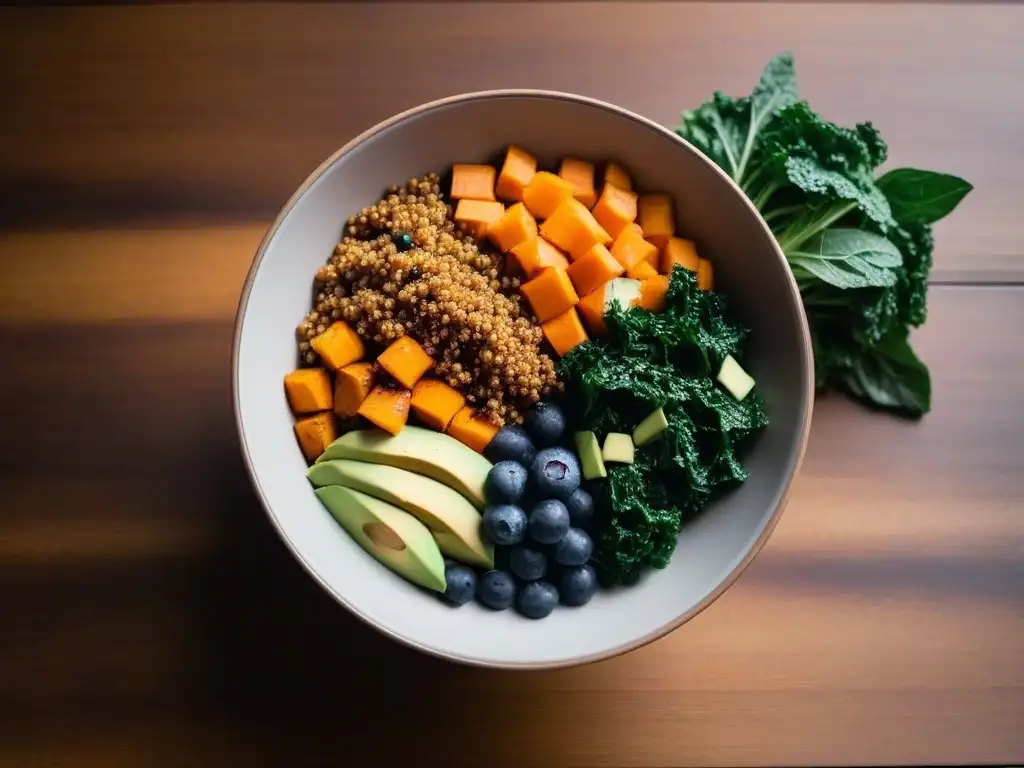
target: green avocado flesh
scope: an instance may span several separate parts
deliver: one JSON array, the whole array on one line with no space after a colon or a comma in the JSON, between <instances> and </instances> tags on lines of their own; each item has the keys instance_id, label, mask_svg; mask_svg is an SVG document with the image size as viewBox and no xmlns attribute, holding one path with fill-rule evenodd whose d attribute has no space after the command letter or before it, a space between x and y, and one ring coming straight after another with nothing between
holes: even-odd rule
<instances>
[{"instance_id":1,"label":"green avocado flesh","mask_svg":"<svg viewBox=\"0 0 1024 768\"><path fill-rule=\"evenodd\" d=\"M612 462L626 464L632 464L634 460L635 449L633 441L630 435L623 433L610 433L606 436L603 451L603 458L606 463Z\"/></svg>"},{"instance_id":2,"label":"green avocado flesh","mask_svg":"<svg viewBox=\"0 0 1024 768\"><path fill-rule=\"evenodd\" d=\"M641 446L653 440L668 428L668 422L663 410L659 407L648 415L634 430L632 437L633 441L636 446Z\"/></svg>"},{"instance_id":3,"label":"green avocado flesh","mask_svg":"<svg viewBox=\"0 0 1024 768\"><path fill-rule=\"evenodd\" d=\"M338 485L353 489L390 503L413 515L428 527L442 553L465 564L490 569L494 568L494 547L482 540L480 534L481 517L475 507L456 491L433 479L391 466L344 459L334 459L315 464L307 471L307 478L316 487Z\"/></svg>"},{"instance_id":4,"label":"green avocado flesh","mask_svg":"<svg viewBox=\"0 0 1024 768\"><path fill-rule=\"evenodd\" d=\"M326 486L315 489L315 493L328 511L363 548L380 562L399 575L418 585L441 593L446 589L445 568L442 555L429 529L414 516L386 502L355 490L341 486Z\"/></svg>"},{"instance_id":5,"label":"green avocado flesh","mask_svg":"<svg viewBox=\"0 0 1024 768\"><path fill-rule=\"evenodd\" d=\"M582 431L575 434L574 439L582 470L585 479L605 478L607 474L602 455L601 448L594 432L590 431Z\"/></svg>"},{"instance_id":6,"label":"green avocado flesh","mask_svg":"<svg viewBox=\"0 0 1024 768\"><path fill-rule=\"evenodd\" d=\"M371 429L352 431L336 439L316 461L321 463L334 459L348 459L395 467L429 477L459 492L481 511L486 505L484 483L492 465L487 459L448 435L415 426L406 426L396 436L379 429Z\"/></svg>"}]
</instances>

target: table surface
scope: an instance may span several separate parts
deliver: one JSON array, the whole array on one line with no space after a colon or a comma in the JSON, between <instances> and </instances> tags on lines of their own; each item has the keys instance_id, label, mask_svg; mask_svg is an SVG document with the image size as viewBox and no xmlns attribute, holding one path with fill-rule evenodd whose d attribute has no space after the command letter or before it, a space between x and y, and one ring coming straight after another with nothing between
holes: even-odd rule
<instances>
[{"instance_id":1,"label":"table surface","mask_svg":"<svg viewBox=\"0 0 1024 768\"><path fill-rule=\"evenodd\" d=\"M9 8L0 11L0 345L5 362L0 389L0 765L148 766L423 763L426 750L444 752L449 765L645 766L1002 763L1024 760L1024 268L1019 222L1024 195L1023 9L1012 4L544 3L529 4L193 5L174 7ZM871 118L890 142L892 162L958 172L977 187L954 216L938 226L930 320L913 341L934 374L934 412L918 424L869 413L837 397L819 399L806 461L792 501L768 545L733 588L686 627L642 650L589 667L546 673L499 673L453 666L398 647L352 619L305 575L276 538L248 485L234 436L228 378L231 325L241 282L266 225L308 171L358 131L399 110L444 94L506 85L572 90L624 105L668 125L716 89L747 94L763 63L782 47L796 51L802 90L816 108L843 124Z\"/></svg>"}]
</instances>

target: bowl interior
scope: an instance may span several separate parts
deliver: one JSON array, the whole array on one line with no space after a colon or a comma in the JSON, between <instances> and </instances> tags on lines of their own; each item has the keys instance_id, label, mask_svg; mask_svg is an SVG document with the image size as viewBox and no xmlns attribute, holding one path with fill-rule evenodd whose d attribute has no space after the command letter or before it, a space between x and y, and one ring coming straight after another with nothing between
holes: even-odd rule
<instances>
[{"instance_id":1,"label":"bowl interior","mask_svg":"<svg viewBox=\"0 0 1024 768\"><path fill-rule=\"evenodd\" d=\"M594 659L633 647L680 623L718 593L759 545L781 507L802 454L809 419L811 362L806 327L792 280L762 222L727 179L694 150L651 123L610 106L575 97L525 92L499 92L447 100L402 115L355 140L313 175L269 232L251 276L236 338L236 404L243 444L258 490L280 534L307 569L343 604L388 634L424 650L464 662L511 667L555 666ZM653 572L635 587L600 592L584 609L560 608L544 621L528 621L512 611L493 613L472 603L454 611L387 570L360 549L320 505L304 477L306 465L296 445L282 387L283 376L296 365L294 329L310 307L312 275L334 249L346 216L377 200L387 186L430 171L444 171L454 162L476 162L498 155L509 142L523 145L550 165L564 155L624 162L640 191L665 191L675 196L678 229L714 262L718 286L730 295L734 311L754 329L748 347L748 366L767 404L771 424L745 461L751 476L745 484L685 528L669 568Z\"/></svg>"}]
</instances>

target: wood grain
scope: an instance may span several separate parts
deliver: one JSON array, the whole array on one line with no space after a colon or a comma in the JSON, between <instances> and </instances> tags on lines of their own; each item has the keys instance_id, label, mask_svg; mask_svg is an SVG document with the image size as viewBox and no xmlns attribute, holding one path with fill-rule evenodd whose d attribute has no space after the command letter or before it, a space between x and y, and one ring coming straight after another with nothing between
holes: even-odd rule
<instances>
[{"instance_id":1,"label":"wood grain","mask_svg":"<svg viewBox=\"0 0 1024 768\"><path fill-rule=\"evenodd\" d=\"M871 118L892 144L892 162L957 172L978 185L956 216L938 227L937 280L1021 280L1024 276L1018 243L1019 168L1024 157L1024 107L1013 97L1020 77L1019 41L1024 12L1020 6L757 3L532 3L520 4L199 5L0 10L0 54L0 131L0 197L5 201L0 218L10 228L31 222L72 226L134 222L267 220L320 161L357 132L399 110L450 93L488 88L531 86L576 91L621 104L671 126L682 107L696 105L717 88L747 94L766 60L784 46L796 51L803 92L823 114L847 124Z\"/></svg>"}]
</instances>

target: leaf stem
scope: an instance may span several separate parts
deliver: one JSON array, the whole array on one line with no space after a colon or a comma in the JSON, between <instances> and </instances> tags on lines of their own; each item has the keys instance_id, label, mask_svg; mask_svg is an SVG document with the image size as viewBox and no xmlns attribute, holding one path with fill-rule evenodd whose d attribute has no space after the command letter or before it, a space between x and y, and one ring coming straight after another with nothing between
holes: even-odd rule
<instances>
[{"instance_id":1,"label":"leaf stem","mask_svg":"<svg viewBox=\"0 0 1024 768\"><path fill-rule=\"evenodd\" d=\"M813 237L830 226L857 207L856 200L835 207L832 211L824 215L821 219L789 238L784 235L779 241L780 248L787 254L797 249Z\"/></svg>"},{"instance_id":2,"label":"leaf stem","mask_svg":"<svg viewBox=\"0 0 1024 768\"><path fill-rule=\"evenodd\" d=\"M800 211L805 206L797 204L797 205L786 206L774 209L766 213L762 213L762 218L767 222L769 222L780 217L788 215Z\"/></svg>"}]
</instances>

